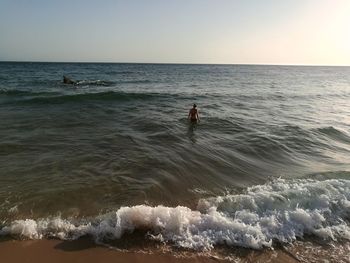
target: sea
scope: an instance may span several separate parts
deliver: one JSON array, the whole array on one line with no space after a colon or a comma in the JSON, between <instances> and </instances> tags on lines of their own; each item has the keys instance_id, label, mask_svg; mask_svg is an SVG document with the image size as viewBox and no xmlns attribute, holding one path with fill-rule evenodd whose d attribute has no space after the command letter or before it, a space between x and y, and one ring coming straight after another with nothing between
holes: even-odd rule
<instances>
[{"instance_id":1,"label":"sea","mask_svg":"<svg viewBox=\"0 0 350 263\"><path fill-rule=\"evenodd\" d=\"M272 249L311 239L315 243L345 245L350 241L350 67L298 66L100 63L40 63L0 62L0 236L9 239L50 239L75 240L85 236L97 243L107 243L142 233L142 239L188 251L211 251L223 246L228 249L245 248L256 250ZM188 113L195 102L201 120L195 124L188 121ZM63 84L63 75L73 79L75 84Z\"/></svg>"}]
</instances>

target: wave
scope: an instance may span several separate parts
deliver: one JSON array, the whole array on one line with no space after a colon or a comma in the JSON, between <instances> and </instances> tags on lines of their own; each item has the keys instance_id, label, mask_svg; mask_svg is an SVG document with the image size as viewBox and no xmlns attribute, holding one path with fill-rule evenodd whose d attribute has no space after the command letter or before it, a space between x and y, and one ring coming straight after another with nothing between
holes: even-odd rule
<instances>
[{"instance_id":1,"label":"wave","mask_svg":"<svg viewBox=\"0 0 350 263\"><path fill-rule=\"evenodd\" d=\"M82 81L77 81L75 84L75 85L80 86L80 85L82 86L86 85L103 86L110 86L114 84L115 83L110 81L96 80L80 80Z\"/></svg>"},{"instance_id":2,"label":"wave","mask_svg":"<svg viewBox=\"0 0 350 263\"><path fill-rule=\"evenodd\" d=\"M345 132L338 129L332 126L327 127L316 129L317 132L322 134L332 139L343 142L348 143L350 143L350 136L345 133Z\"/></svg>"},{"instance_id":3,"label":"wave","mask_svg":"<svg viewBox=\"0 0 350 263\"><path fill-rule=\"evenodd\" d=\"M115 84L143 84L152 83L153 81L146 79L144 80L123 80L113 81L93 80L84 80L78 81L73 85L78 86L84 86L88 85L99 86L111 86Z\"/></svg>"},{"instance_id":4,"label":"wave","mask_svg":"<svg viewBox=\"0 0 350 263\"><path fill-rule=\"evenodd\" d=\"M1 95L8 96L36 96L53 95L57 95L61 93L56 92L36 92L28 90L12 90L0 89L0 97Z\"/></svg>"},{"instance_id":5,"label":"wave","mask_svg":"<svg viewBox=\"0 0 350 263\"><path fill-rule=\"evenodd\" d=\"M274 92L276 93L250 94L236 94L232 95L231 93L227 95L231 95L235 100L240 101L255 103L257 101L292 101L296 102L305 101L310 101L310 103L312 103L311 101L316 100L320 100L331 101L338 98L343 99L349 98L350 93L343 93L325 94L321 93L311 94L294 94L282 93Z\"/></svg>"},{"instance_id":6,"label":"wave","mask_svg":"<svg viewBox=\"0 0 350 263\"><path fill-rule=\"evenodd\" d=\"M41 96L26 98L19 100L14 101L17 103L22 103L49 104L58 103L73 102L95 100L101 101L112 100L120 101L141 100L145 100L157 98L163 98L177 96L176 94L172 95L168 94L154 93L132 93L124 92L106 91L108 92L84 93L79 93L62 95L54 96Z\"/></svg>"},{"instance_id":7,"label":"wave","mask_svg":"<svg viewBox=\"0 0 350 263\"><path fill-rule=\"evenodd\" d=\"M2 94L7 97L11 97L7 101L2 103L9 104L14 103L18 104L22 103L27 104L43 104L58 103L73 102L94 100L97 101L111 100L122 101L140 100L163 99L190 99L192 100L200 96L194 96L190 94L172 93L143 92L134 92L114 91L92 92L82 92L82 90L71 90L66 93L54 92L37 92L29 91L15 90L1 91L0 89L0 98Z\"/></svg>"},{"instance_id":8,"label":"wave","mask_svg":"<svg viewBox=\"0 0 350 263\"><path fill-rule=\"evenodd\" d=\"M143 84L154 83L157 81L147 80L149 79L146 79L142 80L119 80L114 83L121 84Z\"/></svg>"},{"instance_id":9,"label":"wave","mask_svg":"<svg viewBox=\"0 0 350 263\"><path fill-rule=\"evenodd\" d=\"M86 235L92 236L96 242L104 242L122 238L125 233L131 233L136 230L143 230L148 231L147 237L155 240L172 244L179 247L200 250L209 250L218 245L237 246L258 249L266 247L272 247L277 243L290 243L307 235L311 235L319 239L333 241L350 240L350 180L338 179L323 180L305 179L291 180L277 179L262 185L257 185L246 189L245 193L221 196L199 200L197 210L182 206L173 207L140 205L128 207L122 207L115 212L88 219L76 220L72 219L52 218L16 220L5 226L0 231L1 236L13 236L32 239L51 238L57 238L67 240L73 240Z\"/></svg>"}]
</instances>

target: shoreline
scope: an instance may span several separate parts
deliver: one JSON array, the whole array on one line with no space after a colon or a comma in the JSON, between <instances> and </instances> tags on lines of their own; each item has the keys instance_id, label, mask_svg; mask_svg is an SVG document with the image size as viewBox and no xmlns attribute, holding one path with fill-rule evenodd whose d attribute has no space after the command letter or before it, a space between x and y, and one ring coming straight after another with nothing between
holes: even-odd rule
<instances>
[{"instance_id":1,"label":"shoreline","mask_svg":"<svg viewBox=\"0 0 350 263\"><path fill-rule=\"evenodd\" d=\"M4 239L0 240L0 254L1 262L12 263L31 263L29 262L44 263L49 262L54 263L63 262L86 263L101 262L105 263L114 262L144 262L148 263L155 262L177 263L202 262L206 263L223 262L269 262L274 263L281 262L286 263L309 262L318 262L322 259L325 262L350 262L350 244L336 244L332 246L327 246L309 241L299 241L287 246L279 246L272 249L255 250L236 247L230 248L216 248L209 252L198 252L172 248L163 244L143 246L139 246L132 248L122 243L122 246L110 247L97 244L87 237L72 241L67 241L55 239L25 240Z\"/></svg>"},{"instance_id":2,"label":"shoreline","mask_svg":"<svg viewBox=\"0 0 350 263\"><path fill-rule=\"evenodd\" d=\"M105 263L114 262L144 262L148 263L155 262L178 263L201 262L207 263L228 262L234 262L238 260L241 262L254 262L258 261L265 262L279 262L292 263L299 262L290 255L282 251L258 251L238 248L236 252L241 255L237 257L212 255L207 253L201 253L185 251L165 251L160 248L154 248L150 250L137 250L133 251L122 249L115 249L97 245L86 237L75 241L63 241L54 239L46 240L12 240L0 241L0 254L1 261L8 263L24 263L28 262L44 263L49 262L54 263L58 262L75 263L83 263L101 262Z\"/></svg>"},{"instance_id":3,"label":"shoreline","mask_svg":"<svg viewBox=\"0 0 350 263\"><path fill-rule=\"evenodd\" d=\"M63 241L54 239L48 240L12 240L0 241L0 257L2 262L11 263L24 263L28 262L44 263L49 262L54 263L63 262L68 263L72 262L77 263L104 262L102 263L117 262L160 262L175 263L198 262L212 263L217 262L230 262L227 260L220 260L216 258L212 258L198 255L194 255L190 257L178 256L172 254L168 252L162 252L161 250L145 251L130 251L122 249L113 249L95 244L93 241L86 238L84 238L74 241Z\"/></svg>"}]
</instances>

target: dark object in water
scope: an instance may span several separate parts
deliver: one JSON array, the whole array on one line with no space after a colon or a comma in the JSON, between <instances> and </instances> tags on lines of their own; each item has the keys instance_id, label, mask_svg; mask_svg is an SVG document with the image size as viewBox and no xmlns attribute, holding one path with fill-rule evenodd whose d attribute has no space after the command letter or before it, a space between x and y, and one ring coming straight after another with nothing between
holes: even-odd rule
<instances>
[{"instance_id":1,"label":"dark object in water","mask_svg":"<svg viewBox=\"0 0 350 263\"><path fill-rule=\"evenodd\" d=\"M76 84L77 82L65 76L63 76L63 83L68 84Z\"/></svg>"}]
</instances>

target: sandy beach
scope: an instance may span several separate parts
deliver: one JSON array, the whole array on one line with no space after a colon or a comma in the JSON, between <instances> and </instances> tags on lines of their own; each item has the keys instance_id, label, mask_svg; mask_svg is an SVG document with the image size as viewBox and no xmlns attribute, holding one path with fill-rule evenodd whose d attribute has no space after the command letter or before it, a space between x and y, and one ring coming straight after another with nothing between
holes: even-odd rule
<instances>
[{"instance_id":1,"label":"sandy beach","mask_svg":"<svg viewBox=\"0 0 350 263\"><path fill-rule=\"evenodd\" d=\"M321 257L323 262L350 262L350 246L346 245L326 246L313 244L309 242L296 242L293 246L279 247L273 250L268 249L264 250L256 250L237 248L229 249L217 249L209 253L188 251L173 251L164 247L153 248L121 249L111 248L97 245L91 240L87 238L83 238L75 241L47 240L3 240L0 244L0 253L2 256L2 262L10 263L53 262L51 263L62 262L73 263L85 262L83 263L101 262L105 263L112 262L164 262L171 263L202 262L206 263L217 262L269 262L273 263L281 262L285 263L308 262L320 262Z\"/></svg>"},{"instance_id":2,"label":"sandy beach","mask_svg":"<svg viewBox=\"0 0 350 263\"><path fill-rule=\"evenodd\" d=\"M9 240L0 243L0 252L3 262L12 263L50 262L54 263L59 262L72 262L77 263L82 262L86 263L93 262L101 262L105 263L112 262L166 262L170 263L191 262L203 262L207 263L216 262L232 262L229 258L225 259L217 256L212 256L189 253L175 256L169 252L163 252L159 250L132 252L112 249L96 245L87 239L71 242L67 241L51 240L31 240L23 241ZM271 253L263 253L256 251L251 251L242 254L241 262L297 262L288 254L281 252L274 253L274 257Z\"/></svg>"}]
</instances>

